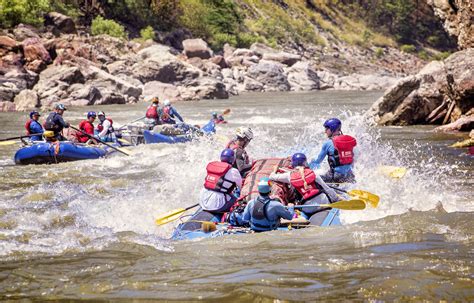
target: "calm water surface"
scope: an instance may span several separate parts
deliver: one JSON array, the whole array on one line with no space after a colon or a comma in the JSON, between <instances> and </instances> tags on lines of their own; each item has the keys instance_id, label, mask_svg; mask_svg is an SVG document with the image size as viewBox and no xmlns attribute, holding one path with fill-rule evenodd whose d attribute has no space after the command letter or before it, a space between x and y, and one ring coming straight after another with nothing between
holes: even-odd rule
<instances>
[{"instance_id":1,"label":"calm water surface","mask_svg":"<svg viewBox=\"0 0 474 303\"><path fill-rule=\"evenodd\" d=\"M188 123L204 124L213 112L231 108L228 125L218 127L221 140L172 145L147 145L132 148L133 156L114 155L106 159L36 166L15 166L12 158L19 145L0 146L0 300L63 300L86 299L113 301L168 300L248 301L271 302L275 299L293 301L311 300L404 301L474 301L473 159L465 151L446 147L462 137L458 135L433 134L432 127L398 127L374 128L366 125L361 115L382 93L376 92L313 92L246 95L228 100L175 104ZM153 219L166 211L195 204L203 181L206 163L217 158L223 145L223 136L229 136L236 127L249 124L254 130L255 138L248 147L251 157L286 156L296 151L303 151L312 157L317 154L324 138L322 123L331 115L343 119L345 133L358 137L356 172L359 188L379 194L382 200L376 209L341 212L344 226L235 236L197 241L172 242L169 238L178 221L158 228ZM103 110L119 125L143 115L147 104L74 108L63 116L76 125L88 109ZM19 113L0 113L0 138L22 134L26 115ZM396 180L383 175L377 168L382 164L403 166L409 169L404 179Z\"/></svg>"}]
</instances>

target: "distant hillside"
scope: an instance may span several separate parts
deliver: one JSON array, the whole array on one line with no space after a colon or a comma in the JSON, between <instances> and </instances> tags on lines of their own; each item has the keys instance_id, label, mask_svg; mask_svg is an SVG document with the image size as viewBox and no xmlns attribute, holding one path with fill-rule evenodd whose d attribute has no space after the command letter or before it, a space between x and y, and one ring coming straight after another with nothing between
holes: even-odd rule
<instances>
[{"instance_id":1,"label":"distant hillside","mask_svg":"<svg viewBox=\"0 0 474 303\"><path fill-rule=\"evenodd\" d=\"M435 55L438 51L455 50L455 42L447 35L425 0L233 0L50 0L0 0L0 25L5 29L20 23L26 23L41 26L44 13L54 10L71 16L80 24L88 27L98 15L111 19L124 26L126 37L135 38L140 37L140 31L149 26L158 33L169 32L179 29L183 30L190 36L201 37L208 41L212 48L219 50L226 43L239 47L247 47L254 42L264 42L272 46L285 45L297 48L303 48L308 44L327 46L343 44L365 47L398 47L408 52L417 52L421 56Z\"/></svg>"}]
</instances>

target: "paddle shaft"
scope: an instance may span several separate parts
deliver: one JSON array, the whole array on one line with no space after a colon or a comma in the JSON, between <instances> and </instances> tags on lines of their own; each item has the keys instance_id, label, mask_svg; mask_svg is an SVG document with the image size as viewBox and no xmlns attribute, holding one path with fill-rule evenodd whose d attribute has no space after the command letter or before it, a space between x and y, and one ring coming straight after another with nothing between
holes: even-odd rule
<instances>
[{"instance_id":1,"label":"paddle shaft","mask_svg":"<svg viewBox=\"0 0 474 303\"><path fill-rule=\"evenodd\" d=\"M123 151L117 148L112 145L105 142L97 138L90 135L79 129L72 126L69 126L73 129L80 132L85 135L91 139L95 140L111 148L124 154L128 156L130 156L130 155Z\"/></svg>"},{"instance_id":2,"label":"paddle shaft","mask_svg":"<svg viewBox=\"0 0 474 303\"><path fill-rule=\"evenodd\" d=\"M130 122L128 122L120 127L119 129L118 127L118 130L122 130L124 128L129 124L139 121L146 118L146 116L144 116L140 118L132 121Z\"/></svg>"},{"instance_id":3,"label":"paddle shaft","mask_svg":"<svg viewBox=\"0 0 474 303\"><path fill-rule=\"evenodd\" d=\"M0 139L0 142L6 141L19 139L29 137L35 136L42 135L42 133L37 133L35 134L25 135L16 137L12 137L3 139Z\"/></svg>"}]
</instances>

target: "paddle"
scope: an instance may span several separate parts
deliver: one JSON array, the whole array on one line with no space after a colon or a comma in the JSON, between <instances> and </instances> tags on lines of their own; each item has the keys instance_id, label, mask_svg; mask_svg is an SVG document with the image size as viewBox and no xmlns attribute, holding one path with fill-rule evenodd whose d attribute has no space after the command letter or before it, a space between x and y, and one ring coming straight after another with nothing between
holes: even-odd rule
<instances>
[{"instance_id":1,"label":"paddle","mask_svg":"<svg viewBox=\"0 0 474 303\"><path fill-rule=\"evenodd\" d=\"M188 210L196 207L200 205L198 204L194 204L196 205L189 206L189 207L172 210L159 217L155 220L155 223L159 226L172 222L178 219L181 215L183 213Z\"/></svg>"},{"instance_id":2,"label":"paddle","mask_svg":"<svg viewBox=\"0 0 474 303\"><path fill-rule=\"evenodd\" d=\"M336 187L328 186L331 188L338 191L346 193L350 196L361 199L367 202L371 205L371 207L375 208L377 207L380 200L379 196L369 192L357 189L350 190L348 191Z\"/></svg>"},{"instance_id":3,"label":"paddle","mask_svg":"<svg viewBox=\"0 0 474 303\"><path fill-rule=\"evenodd\" d=\"M224 110L221 115L224 116L230 113L232 111L230 110L232 109L228 108Z\"/></svg>"},{"instance_id":4,"label":"paddle","mask_svg":"<svg viewBox=\"0 0 474 303\"><path fill-rule=\"evenodd\" d=\"M325 207L336 208L346 210L362 210L366 208L366 204L363 200L359 199L354 199L352 200L345 200L339 201L329 204L304 205L298 205L294 207L296 208L317 207Z\"/></svg>"},{"instance_id":5,"label":"paddle","mask_svg":"<svg viewBox=\"0 0 474 303\"><path fill-rule=\"evenodd\" d=\"M107 146L124 154L128 156L131 156L131 154L127 151L123 149L116 147L101 140L84 132L81 130L72 126L69 126L73 129L80 132L81 133L85 135L91 139L95 140Z\"/></svg>"},{"instance_id":6,"label":"paddle","mask_svg":"<svg viewBox=\"0 0 474 303\"><path fill-rule=\"evenodd\" d=\"M8 145L15 144L16 142L16 140L28 137L37 136L39 136L43 134L41 133L36 133L38 134L22 135L24 136L13 137L2 139L0 139L0 145Z\"/></svg>"},{"instance_id":7,"label":"paddle","mask_svg":"<svg viewBox=\"0 0 474 303\"><path fill-rule=\"evenodd\" d=\"M146 116L144 116L142 117L137 119L130 122L128 122L120 127L119 129L118 127L118 130L122 130L124 128L129 124L139 121L146 118Z\"/></svg>"},{"instance_id":8,"label":"paddle","mask_svg":"<svg viewBox=\"0 0 474 303\"><path fill-rule=\"evenodd\" d=\"M407 172L407 168L403 167L391 166L387 166L383 165L378 167L378 170L383 174L395 179L399 179L403 177L404 177Z\"/></svg>"}]
</instances>

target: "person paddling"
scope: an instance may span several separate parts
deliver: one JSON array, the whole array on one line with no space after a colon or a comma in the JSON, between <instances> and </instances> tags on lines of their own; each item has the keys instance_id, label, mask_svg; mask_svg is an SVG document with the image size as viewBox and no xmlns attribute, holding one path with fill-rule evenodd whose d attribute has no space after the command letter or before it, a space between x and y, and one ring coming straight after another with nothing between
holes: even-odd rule
<instances>
[{"instance_id":1,"label":"person paddling","mask_svg":"<svg viewBox=\"0 0 474 303\"><path fill-rule=\"evenodd\" d=\"M235 138L227 144L227 148L234 150L236 157L235 164L234 162L233 167L237 168L242 176L245 177L248 173L252 167L249 157L245 149L250 142L253 138L253 133L250 127L240 127L236 129Z\"/></svg>"},{"instance_id":2,"label":"person paddling","mask_svg":"<svg viewBox=\"0 0 474 303\"><path fill-rule=\"evenodd\" d=\"M321 176L324 181L338 183L348 182L355 183L355 177L352 170L353 166L354 154L353 150L357 143L354 137L347 135L343 135L341 130L342 122L336 118L332 118L327 120L324 123L325 132L328 138L324 143L318 157L312 160L309 165L312 167L320 167L320 165L326 156L328 157L328 161L330 168L328 172Z\"/></svg>"},{"instance_id":3,"label":"person paddling","mask_svg":"<svg viewBox=\"0 0 474 303\"><path fill-rule=\"evenodd\" d=\"M224 119L223 115L218 115L217 112L212 112L211 120L216 124L225 124L228 122Z\"/></svg>"},{"instance_id":4,"label":"person paddling","mask_svg":"<svg viewBox=\"0 0 474 303\"><path fill-rule=\"evenodd\" d=\"M251 229L257 232L263 232L277 229L280 223L280 218L291 220L294 214L294 204L290 203L288 205L288 209L277 200L270 198L271 187L269 178L264 177L259 180L258 187L259 196L248 203L245 208L243 214L243 218L244 222L249 222Z\"/></svg>"},{"instance_id":5,"label":"person paddling","mask_svg":"<svg viewBox=\"0 0 474 303\"><path fill-rule=\"evenodd\" d=\"M316 175L313 170L308 167L306 155L302 153L295 153L292 157L290 170L279 174L276 170L269 176L269 180L289 184L294 188L297 194L299 202L306 205L328 204L339 200L336 192L325 183L320 176ZM318 211L318 207L309 207L304 209L304 212L308 214L313 214Z\"/></svg>"},{"instance_id":6,"label":"person paddling","mask_svg":"<svg viewBox=\"0 0 474 303\"><path fill-rule=\"evenodd\" d=\"M67 122L65 122L62 116L67 109L63 104L60 103L55 105L54 110L54 111L49 114L43 126L45 130L53 131L56 138L60 141L65 141L66 139L62 134L62 130L65 128L69 128L70 124Z\"/></svg>"},{"instance_id":7,"label":"person paddling","mask_svg":"<svg viewBox=\"0 0 474 303\"><path fill-rule=\"evenodd\" d=\"M220 156L220 161L214 161L209 163L206 168L207 174L205 180L204 187L201 192L200 197L200 205L203 209L213 213L221 213L228 212L236 200L237 198L234 191L240 191L242 184L242 178L238 170L232 166L235 160L235 154L233 150L229 149L224 149Z\"/></svg>"},{"instance_id":8,"label":"person paddling","mask_svg":"<svg viewBox=\"0 0 474 303\"><path fill-rule=\"evenodd\" d=\"M176 120L178 120L183 123L185 123L183 119L177 111L171 104L170 100L169 99L165 99L163 105L162 122L166 124L176 124Z\"/></svg>"},{"instance_id":9,"label":"person paddling","mask_svg":"<svg viewBox=\"0 0 474 303\"><path fill-rule=\"evenodd\" d=\"M152 97L151 100L152 104L148 107L145 115L145 119L144 121L147 126L148 130L152 130L154 126L162 124L161 118L162 112L161 108L159 106L159 98L157 97Z\"/></svg>"},{"instance_id":10,"label":"person paddling","mask_svg":"<svg viewBox=\"0 0 474 303\"><path fill-rule=\"evenodd\" d=\"M38 122L40 115L38 111L31 111L29 115L30 119L26 122L25 127L27 136L28 135L35 134L39 134L37 135L29 137L31 141L41 141L42 139L42 134L44 130L40 123Z\"/></svg>"},{"instance_id":11,"label":"person paddling","mask_svg":"<svg viewBox=\"0 0 474 303\"><path fill-rule=\"evenodd\" d=\"M103 111L99 111L97 115L99 122L96 129L97 131L97 135L99 139L105 142L114 142L115 138L115 134L113 126L113 120L109 118L108 119Z\"/></svg>"},{"instance_id":12,"label":"person paddling","mask_svg":"<svg viewBox=\"0 0 474 303\"><path fill-rule=\"evenodd\" d=\"M95 120L97 116L95 112L91 111L87 113L87 119L80 122L78 128L83 132L90 135L90 136L94 136L94 127L93 123ZM90 137L82 133L78 132L76 134L78 142L83 143L85 143L89 141Z\"/></svg>"}]
</instances>

